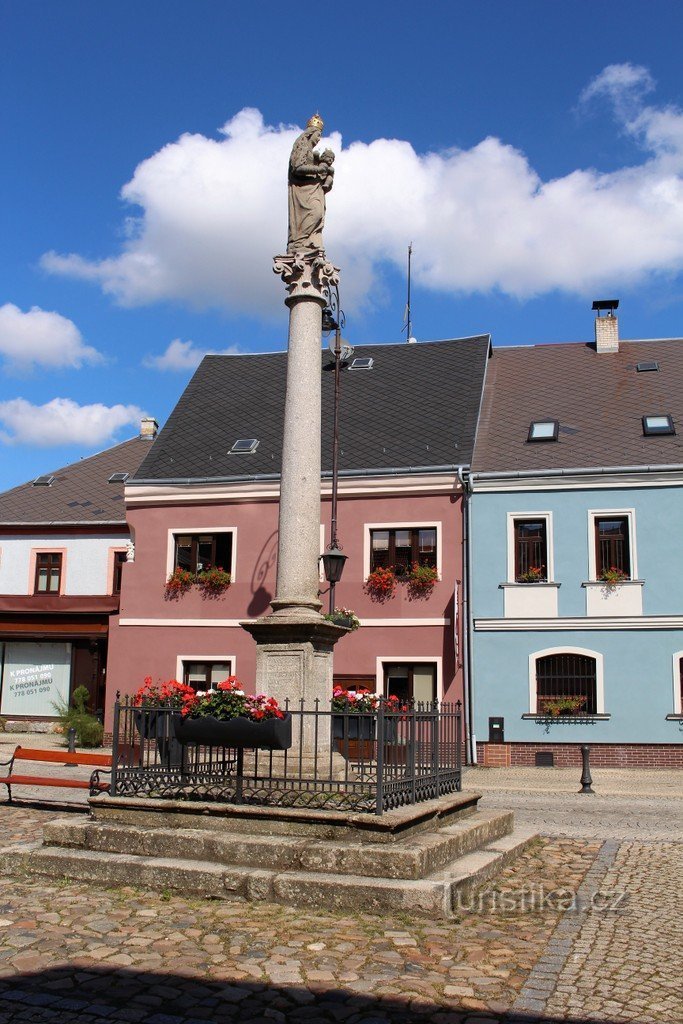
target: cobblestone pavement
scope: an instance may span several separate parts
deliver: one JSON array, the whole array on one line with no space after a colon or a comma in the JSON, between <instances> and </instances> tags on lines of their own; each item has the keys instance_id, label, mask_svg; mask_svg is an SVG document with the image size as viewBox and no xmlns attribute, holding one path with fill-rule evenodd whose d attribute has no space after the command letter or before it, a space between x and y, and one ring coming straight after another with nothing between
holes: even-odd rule
<instances>
[{"instance_id":1,"label":"cobblestone pavement","mask_svg":"<svg viewBox=\"0 0 683 1024\"><path fill-rule=\"evenodd\" d=\"M463 901L457 921L433 924L402 916L391 918L291 910L273 905L199 901L126 889L102 889L72 882L0 877L0 1022L99 1024L128 1021L144 1024L196 1024L200 1021L291 1022L339 1022L422 1021L438 1024L550 1021L671 1024L683 1023L683 925L680 913L680 879L683 874L683 791L678 798L664 786L663 795L631 798L619 795L578 796L571 790L486 792L484 806L513 806L519 818L547 835L501 874L496 883ZM0 806L0 845L39 839L43 823L54 811Z\"/></svg>"}]
</instances>

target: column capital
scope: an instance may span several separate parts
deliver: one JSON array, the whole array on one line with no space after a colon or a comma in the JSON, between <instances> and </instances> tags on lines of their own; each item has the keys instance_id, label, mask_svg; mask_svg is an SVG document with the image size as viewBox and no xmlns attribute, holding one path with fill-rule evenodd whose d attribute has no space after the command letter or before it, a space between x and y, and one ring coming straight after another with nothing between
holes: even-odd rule
<instances>
[{"instance_id":1,"label":"column capital","mask_svg":"<svg viewBox=\"0 0 683 1024\"><path fill-rule=\"evenodd\" d=\"M328 288L338 286L340 271L327 258L323 249L306 253L300 252L275 256L273 262L273 271L280 276L285 284L288 294L285 302L288 306L301 299L313 300L324 306L328 304Z\"/></svg>"}]
</instances>

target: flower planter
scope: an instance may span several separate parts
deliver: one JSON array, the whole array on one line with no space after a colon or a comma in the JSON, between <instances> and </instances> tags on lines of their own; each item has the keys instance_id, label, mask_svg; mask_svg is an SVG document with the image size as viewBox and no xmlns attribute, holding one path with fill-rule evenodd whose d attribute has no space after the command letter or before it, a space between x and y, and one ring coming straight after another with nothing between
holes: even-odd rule
<instances>
[{"instance_id":1,"label":"flower planter","mask_svg":"<svg viewBox=\"0 0 683 1024\"><path fill-rule=\"evenodd\" d=\"M134 711L134 721L136 729L143 739L155 740L161 762L170 766L180 766L182 762L182 748L174 733L174 724L182 718L177 711L170 714L166 712L160 713L153 709Z\"/></svg>"},{"instance_id":2,"label":"flower planter","mask_svg":"<svg viewBox=\"0 0 683 1024\"><path fill-rule=\"evenodd\" d=\"M279 750L289 749L292 744L292 724L291 715L287 714L283 719L271 718L256 722L243 717L226 720L218 720L211 716L174 718L175 736L180 744L194 743L209 746L260 748Z\"/></svg>"}]
</instances>

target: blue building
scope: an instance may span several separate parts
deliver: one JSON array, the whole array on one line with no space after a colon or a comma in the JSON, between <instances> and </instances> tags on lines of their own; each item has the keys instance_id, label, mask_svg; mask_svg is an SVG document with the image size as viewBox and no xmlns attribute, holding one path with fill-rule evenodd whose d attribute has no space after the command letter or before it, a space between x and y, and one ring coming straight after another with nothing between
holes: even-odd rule
<instances>
[{"instance_id":1,"label":"blue building","mask_svg":"<svg viewBox=\"0 0 683 1024\"><path fill-rule=\"evenodd\" d=\"M491 765L578 764L581 744L590 743L592 764L607 766L683 767L683 543L683 339L620 341L613 302L598 310L595 342L494 349L489 364L471 473L469 506L471 731L480 762Z\"/></svg>"}]
</instances>

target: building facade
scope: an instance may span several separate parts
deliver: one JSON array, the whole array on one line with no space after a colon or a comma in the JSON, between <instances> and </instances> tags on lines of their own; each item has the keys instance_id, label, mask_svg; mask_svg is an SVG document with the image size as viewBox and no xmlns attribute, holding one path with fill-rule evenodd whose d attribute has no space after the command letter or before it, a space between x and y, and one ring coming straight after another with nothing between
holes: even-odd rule
<instances>
[{"instance_id":1,"label":"building facade","mask_svg":"<svg viewBox=\"0 0 683 1024\"><path fill-rule=\"evenodd\" d=\"M683 512L683 450L676 424L683 423L683 340L619 342L615 315L596 319L596 344L547 345L495 350L489 370L471 477L470 520L473 575L471 620L474 697L474 727L483 764L579 764L581 744L589 744L594 765L683 767L683 721L681 699L683 672L683 558L674 537Z\"/></svg>"},{"instance_id":2,"label":"building facade","mask_svg":"<svg viewBox=\"0 0 683 1024\"><path fill-rule=\"evenodd\" d=\"M0 717L23 723L48 722L56 717L55 703L68 702L75 688L82 685L90 691L89 710L102 715L104 708L110 614L117 611L130 538L125 518L124 484L148 452L155 433L155 422L147 420L139 437L45 475L0 495Z\"/></svg>"},{"instance_id":3,"label":"building facade","mask_svg":"<svg viewBox=\"0 0 683 1024\"><path fill-rule=\"evenodd\" d=\"M470 463L489 344L488 336L416 345L363 346L342 370L340 415L338 536L348 559L334 598L336 606L353 609L363 628L343 638L335 648L334 675L340 685L411 696L418 700L461 699L464 691L462 653L462 469ZM206 357L141 467L126 487L127 518L135 541L135 560L127 568L119 614L112 619L107 700L135 691L145 677L182 679L201 689L233 673L251 690L255 684L255 642L239 623L265 614L275 593L279 482L286 354ZM323 357L323 446L321 554L330 541L331 449L333 376L327 355ZM207 594L198 585L170 593L166 582L178 568L201 573L210 564L230 573L230 584L223 592ZM395 566L399 579L393 595L381 601L369 594L364 583L373 568ZM416 594L403 575L414 562L435 567L439 578L426 594ZM327 611L327 585L321 575L321 599Z\"/></svg>"}]
</instances>

